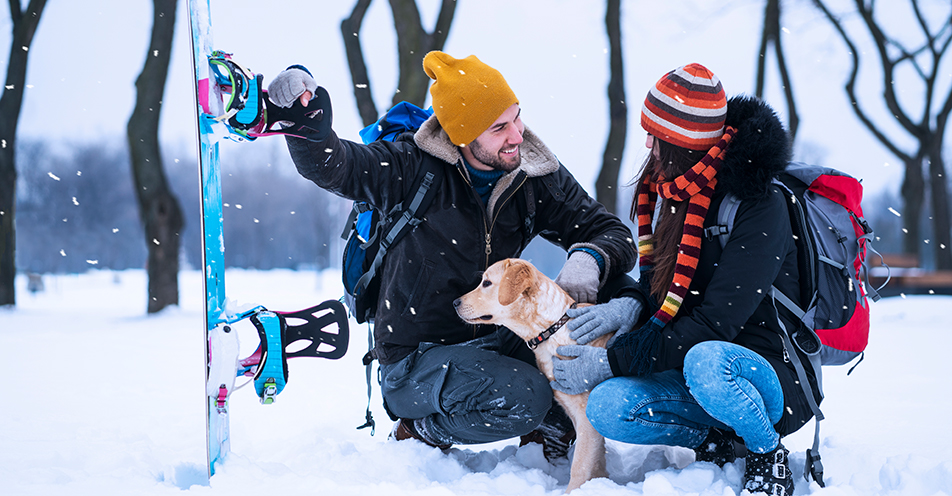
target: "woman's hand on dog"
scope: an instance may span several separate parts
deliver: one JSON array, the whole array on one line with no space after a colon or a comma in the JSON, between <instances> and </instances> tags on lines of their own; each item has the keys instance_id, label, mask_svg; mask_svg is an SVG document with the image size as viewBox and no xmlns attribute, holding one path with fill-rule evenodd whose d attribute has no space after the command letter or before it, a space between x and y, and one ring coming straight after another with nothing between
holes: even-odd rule
<instances>
[{"instance_id":1,"label":"woman's hand on dog","mask_svg":"<svg viewBox=\"0 0 952 496\"><path fill-rule=\"evenodd\" d=\"M609 344L620 335L631 330L634 324L638 319L642 310L642 305L637 299L630 297L624 297L611 300L603 304L566 310L566 314L573 319L567 323L567 327L571 330L570 337L579 344L584 345L606 334L616 333Z\"/></svg>"},{"instance_id":2,"label":"woman's hand on dog","mask_svg":"<svg viewBox=\"0 0 952 496\"><path fill-rule=\"evenodd\" d=\"M553 389L569 394L576 395L592 389L601 382L614 376L609 363L606 349L597 347L580 345L567 345L556 348L559 356L552 356L554 380L550 384ZM569 357L564 359L559 357Z\"/></svg>"}]
</instances>

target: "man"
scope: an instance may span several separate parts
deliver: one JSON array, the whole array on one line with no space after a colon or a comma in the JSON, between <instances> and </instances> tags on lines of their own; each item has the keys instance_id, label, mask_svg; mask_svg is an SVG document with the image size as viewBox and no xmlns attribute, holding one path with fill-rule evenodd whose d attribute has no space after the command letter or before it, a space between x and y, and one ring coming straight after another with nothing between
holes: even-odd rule
<instances>
[{"instance_id":1,"label":"man","mask_svg":"<svg viewBox=\"0 0 952 496\"><path fill-rule=\"evenodd\" d=\"M426 220L389 250L381 271L381 290L375 320L375 357L380 361L383 401L391 416L399 418L392 435L397 439L414 438L445 449L454 444L479 444L523 435L523 442L541 439L549 457L564 455L574 435L571 422L553 402L550 384L536 368L532 352L508 330L463 323L456 315L452 301L480 283L480 273L497 260L518 256L536 234L567 249L569 256L556 281L579 302L593 302L607 281L631 271L636 257L630 229L586 193L546 146L523 124L518 100L500 73L472 56L460 60L438 51L424 57L424 70L433 81L430 91L434 113L410 139L359 144L337 138L327 117L304 139L288 136L289 151L300 174L325 189L352 200L365 201L385 212L406 198L422 163L435 161L447 169L434 200L424 215ZM302 66L293 66L280 74L269 86L270 99L284 108L298 103L331 116L329 98Z\"/></svg>"}]
</instances>

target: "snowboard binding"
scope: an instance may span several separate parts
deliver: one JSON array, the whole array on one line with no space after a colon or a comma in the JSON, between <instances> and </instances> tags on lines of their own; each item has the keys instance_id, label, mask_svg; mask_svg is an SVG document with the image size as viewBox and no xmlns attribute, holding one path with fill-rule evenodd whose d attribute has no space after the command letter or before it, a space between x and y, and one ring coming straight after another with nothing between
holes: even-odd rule
<instances>
[{"instance_id":1,"label":"snowboard binding","mask_svg":"<svg viewBox=\"0 0 952 496\"><path fill-rule=\"evenodd\" d=\"M230 132L242 139L252 141L260 136L287 135L317 141L323 140L330 128L332 117L329 95L323 87L318 87L311 101L315 103L306 107L297 102L288 109L272 103L263 87L263 75L256 74L234 61L229 53L215 50L208 59L217 83L228 96L224 104L224 115L213 117L215 121L227 124Z\"/></svg>"},{"instance_id":2,"label":"snowboard binding","mask_svg":"<svg viewBox=\"0 0 952 496\"><path fill-rule=\"evenodd\" d=\"M272 404L276 396L282 392L287 383L288 377L287 358L312 357L338 359L345 355L349 341L349 329L346 310L339 300L328 300L316 306L294 312L276 312L257 307L244 314L257 329L260 340L258 348L248 357L238 361L239 366L236 376L252 376L256 392L262 404Z\"/></svg>"}]
</instances>

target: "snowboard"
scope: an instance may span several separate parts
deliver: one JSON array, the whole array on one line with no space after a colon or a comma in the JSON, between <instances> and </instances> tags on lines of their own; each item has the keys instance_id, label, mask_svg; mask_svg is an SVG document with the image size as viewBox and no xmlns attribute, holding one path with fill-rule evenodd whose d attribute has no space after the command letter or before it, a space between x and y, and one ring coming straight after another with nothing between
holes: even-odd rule
<instances>
[{"instance_id":1,"label":"snowboard","mask_svg":"<svg viewBox=\"0 0 952 496\"><path fill-rule=\"evenodd\" d=\"M232 60L230 54L213 49L210 0L188 0L195 96L201 207L204 311L205 401L207 457L207 474L210 479L230 451L229 398L234 391L237 377L249 377L262 404L272 404L288 383L288 358L311 357L338 359L346 353L349 340L348 316L343 304L337 300L328 300L312 307L294 312L271 311L260 305L249 305L242 310L226 298L224 227L219 140L226 138L241 142L249 142L260 136L292 135L313 120L302 107L288 110L276 108L262 89L263 77L252 73ZM244 320L250 321L256 328L259 340L258 348L248 357L240 360L238 334L231 325ZM284 120L294 124L275 131L270 124Z\"/></svg>"}]
</instances>

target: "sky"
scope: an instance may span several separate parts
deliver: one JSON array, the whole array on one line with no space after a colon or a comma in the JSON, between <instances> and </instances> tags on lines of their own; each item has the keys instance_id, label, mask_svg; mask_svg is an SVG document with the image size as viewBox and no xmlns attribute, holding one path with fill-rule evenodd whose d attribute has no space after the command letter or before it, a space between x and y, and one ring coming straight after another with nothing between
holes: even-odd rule
<instances>
[{"instance_id":1,"label":"sky","mask_svg":"<svg viewBox=\"0 0 952 496\"><path fill-rule=\"evenodd\" d=\"M366 327L350 323L350 348L340 360L301 358L289 361L289 382L272 405L260 405L251 385L235 391L230 398L231 453L209 484L205 478L205 438L202 286L200 272L187 270L180 273L182 304L152 316L144 315L145 271L92 270L84 274L44 275L45 291L31 294L24 274L17 277L18 307L0 310L0 349L7 350L0 368L8 386L0 411L0 494L23 496L232 496L240 494L359 496L382 494L390 496L562 496L569 479L569 461L547 462L538 443L519 448L515 439L485 445L456 446L446 454L415 441L388 442L390 426L375 385L371 407L377 423L375 435L355 428L363 423L367 400L362 357L367 345ZM952 296L896 296L871 304L870 342L863 361L848 375L849 366L825 367L821 450L827 486L824 490L801 478L806 449L812 445L813 422L785 439L799 496L952 496L952 432L947 426L952 397L946 393L952 364L947 358L952 338L945 325ZM571 493L575 496L738 496L744 468L740 460L721 469L709 463L696 464L690 449L659 447L607 442L608 479L594 479ZM341 295L340 272L228 270L225 277L230 297L240 304L260 303L273 310L298 310ZM251 325L246 320L234 325L245 357L259 343Z\"/></svg>"},{"instance_id":2,"label":"sky","mask_svg":"<svg viewBox=\"0 0 952 496\"><path fill-rule=\"evenodd\" d=\"M592 193L607 135L608 41L604 31L604 2L460 0L445 51L460 58L472 54L501 71L519 98L526 124L548 144L585 187ZM19 128L21 137L48 138L62 145L91 140L124 140L126 123L134 104L134 82L142 68L152 23L152 3L146 0L49 1L30 51L26 94ZM650 86L667 71L694 61L709 67L721 80L728 94L753 93L763 2L759 0L657 2L628 0L622 2L626 90L629 101L629 132L620 183L627 184L645 158L644 132L638 123L641 103ZM796 158L835 167L864 180L868 199L884 189L897 192L902 170L896 158L876 142L855 117L842 90L849 65L847 49L820 14L805 0L785 1L782 37L791 70L801 123ZM233 53L236 60L269 80L294 62L308 66L334 101L335 128L342 137L357 140L360 127L339 29L340 20L348 15L353 2L336 0L298 1L211 0L214 47ZM160 139L177 155L195 153L195 123L186 1L180 0L171 68L161 118ZM360 33L379 110L384 111L396 86L395 40L388 2L372 2ZM900 37L915 37L913 18L897 7L903 2L879 2L885 16L906 28L898 31ZM771 60L766 99L786 119L776 68ZM860 94L875 96L883 90L873 64L865 64ZM283 149L280 138L223 146L223 165L227 167L229 155L249 146ZM898 130L875 98L868 105L870 113L890 132ZM419 0L425 26L432 26L437 12L438 0ZM0 18L0 50L9 47L10 20ZM901 92L904 102L921 99L921 88L910 86ZM846 10L846 1L829 2L839 10ZM933 0L927 6L943 4Z\"/></svg>"}]
</instances>

